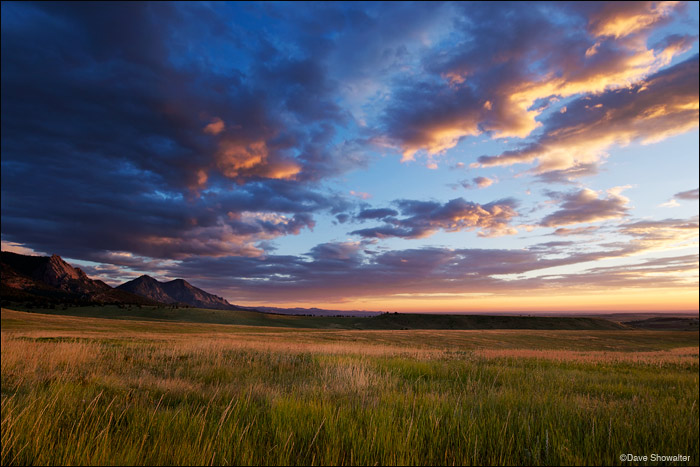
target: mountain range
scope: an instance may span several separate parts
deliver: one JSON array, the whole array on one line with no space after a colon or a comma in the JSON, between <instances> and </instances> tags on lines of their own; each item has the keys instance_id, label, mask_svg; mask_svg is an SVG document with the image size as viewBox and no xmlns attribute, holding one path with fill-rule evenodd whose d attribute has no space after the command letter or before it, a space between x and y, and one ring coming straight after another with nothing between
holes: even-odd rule
<instances>
[{"instance_id":1,"label":"mountain range","mask_svg":"<svg viewBox=\"0 0 700 467\"><path fill-rule=\"evenodd\" d=\"M193 286L183 279L177 279L166 282L161 282L147 275L143 275L138 278L118 286L117 289L125 291L158 302L168 304L184 304L196 307L204 308L225 309L238 309L239 307L232 305L224 298L211 294Z\"/></svg>"},{"instance_id":2,"label":"mountain range","mask_svg":"<svg viewBox=\"0 0 700 467\"><path fill-rule=\"evenodd\" d=\"M369 311L326 310L315 308L243 307L229 303L226 299L207 292L192 285L183 279L161 282L148 275L144 275L113 288L101 280L92 279L83 271L70 265L58 255L46 256L32 256L2 251L0 258L0 269L1 273L0 290L3 306L17 302L41 308L62 305L115 304L119 305L184 306L209 309L254 311L275 314L325 316L374 316L382 313Z\"/></svg>"},{"instance_id":3,"label":"mountain range","mask_svg":"<svg viewBox=\"0 0 700 467\"><path fill-rule=\"evenodd\" d=\"M114 288L100 280L91 279L79 268L75 268L56 255L48 257L23 255L10 252L2 252L0 264L1 278L1 293L3 301L18 301L41 302L126 304L147 305L185 305L194 307L224 309L241 309L221 297L211 294L193 286L183 279L177 279L167 282L160 282L149 276L145 275Z\"/></svg>"}]
</instances>

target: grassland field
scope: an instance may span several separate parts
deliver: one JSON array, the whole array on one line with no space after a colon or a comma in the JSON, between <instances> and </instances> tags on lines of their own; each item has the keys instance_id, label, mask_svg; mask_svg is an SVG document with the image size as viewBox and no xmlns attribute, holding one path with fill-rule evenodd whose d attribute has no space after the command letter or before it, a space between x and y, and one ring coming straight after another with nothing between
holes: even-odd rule
<instances>
[{"instance_id":1,"label":"grassland field","mask_svg":"<svg viewBox=\"0 0 700 467\"><path fill-rule=\"evenodd\" d=\"M226 465L572 465L698 465L698 331L637 330L585 321L444 321L428 330L422 318L324 318L265 315L241 311L197 315L197 311L134 310L88 307L65 310L2 310L2 465L122 465L203 464ZM686 456L688 461L621 462L620 454Z\"/></svg>"}]
</instances>

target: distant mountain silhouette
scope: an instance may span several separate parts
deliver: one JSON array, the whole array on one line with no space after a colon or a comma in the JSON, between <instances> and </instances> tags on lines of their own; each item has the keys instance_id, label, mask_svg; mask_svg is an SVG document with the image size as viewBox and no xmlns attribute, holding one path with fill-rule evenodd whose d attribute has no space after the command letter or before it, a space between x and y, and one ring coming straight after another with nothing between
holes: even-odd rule
<instances>
[{"instance_id":1,"label":"distant mountain silhouette","mask_svg":"<svg viewBox=\"0 0 700 467\"><path fill-rule=\"evenodd\" d=\"M49 257L23 255L9 252L2 252L0 266L2 277L2 299L35 299L111 303L138 304L151 305L156 303L152 301L125 291L114 289L102 281L90 279L80 268L74 268L57 255Z\"/></svg>"},{"instance_id":2,"label":"distant mountain silhouette","mask_svg":"<svg viewBox=\"0 0 700 467\"><path fill-rule=\"evenodd\" d=\"M143 275L138 278L118 286L117 289L122 290L159 302L169 304L184 304L195 307L203 308L226 309L239 309L223 298L212 294L193 286L183 279L177 279L167 282L161 282L147 275Z\"/></svg>"},{"instance_id":3,"label":"distant mountain silhouette","mask_svg":"<svg viewBox=\"0 0 700 467\"><path fill-rule=\"evenodd\" d=\"M193 286L182 278L162 283L146 274L113 288L101 280L90 279L80 268L75 268L56 255L48 257L24 255L8 252L2 252L0 264L1 277L0 290L4 307L7 302L31 304L40 307L53 307L58 304L85 305L89 304L148 305L175 305L225 310L239 310L281 314L325 316L373 316L379 312L329 310L297 308L291 309L268 307L243 307L231 304L225 299Z\"/></svg>"}]
</instances>

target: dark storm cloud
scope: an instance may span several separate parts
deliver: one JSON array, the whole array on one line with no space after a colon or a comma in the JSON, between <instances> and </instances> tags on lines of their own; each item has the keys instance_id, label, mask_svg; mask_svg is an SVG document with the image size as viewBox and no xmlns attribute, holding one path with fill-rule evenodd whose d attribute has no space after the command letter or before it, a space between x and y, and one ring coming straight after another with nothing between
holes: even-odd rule
<instances>
[{"instance_id":1,"label":"dark storm cloud","mask_svg":"<svg viewBox=\"0 0 700 467\"><path fill-rule=\"evenodd\" d=\"M50 169L33 175L34 179L56 190L56 198L71 200L67 202L47 203L25 183L25 169L5 168L7 181L3 183L3 192L13 193L11 200L3 194L3 230L11 225L9 239L16 238L34 249L47 245L47 250L76 258L91 259L97 252L105 250L132 252L139 255L161 258L178 258L192 254L201 254L217 256L233 254L256 255L262 252L252 244L258 241L284 235L296 234L305 228L314 228L314 212L341 212L350 206L343 198L327 195L323 196L312 190L303 188L292 182L279 180L266 183L252 182L225 192L208 192L197 198L186 200L176 193L166 191L153 193L144 188L139 177L120 177L117 167L106 166L92 174L96 167L84 161L87 168L73 167L73 176L84 172L85 182L76 185L73 178L61 178L61 173Z\"/></svg>"},{"instance_id":2,"label":"dark storm cloud","mask_svg":"<svg viewBox=\"0 0 700 467\"><path fill-rule=\"evenodd\" d=\"M362 211L357 218L361 220L375 218L385 220L385 225L377 227L358 230L350 233L365 238L385 238L389 237L412 238L423 238L431 235L439 230L450 232L475 230L479 230L479 236L496 236L514 233L514 229L510 225L511 219L518 215L515 209L517 202L511 198L495 201L484 205L466 201L462 198L457 198L443 204L431 201L405 200L399 200L394 203L405 218L390 217L392 209L377 209L366 211Z\"/></svg>"},{"instance_id":3,"label":"dark storm cloud","mask_svg":"<svg viewBox=\"0 0 700 467\"><path fill-rule=\"evenodd\" d=\"M329 78L324 64L311 57L295 57L273 45L252 20L231 28L231 4L213 9L197 4L141 3L2 3L2 191L3 237L41 250L87 258L99 250L129 251L151 257L261 253L252 243L314 226L313 214L321 211L339 215L350 205L339 196L318 191L310 182L366 164L360 142L335 139L336 131L351 119L336 103L337 83Z\"/></svg>"}]
</instances>

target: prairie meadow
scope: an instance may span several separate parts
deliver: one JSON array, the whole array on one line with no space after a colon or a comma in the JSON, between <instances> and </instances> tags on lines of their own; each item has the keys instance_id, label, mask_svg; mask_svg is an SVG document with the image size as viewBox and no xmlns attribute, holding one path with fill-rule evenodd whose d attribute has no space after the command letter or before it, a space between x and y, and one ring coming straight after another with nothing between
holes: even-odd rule
<instances>
[{"instance_id":1,"label":"prairie meadow","mask_svg":"<svg viewBox=\"0 0 700 467\"><path fill-rule=\"evenodd\" d=\"M691 461L666 463L688 465L698 461L698 331L572 330L326 330L124 320L47 315L2 309L2 464L161 465L322 465L498 465L635 464L619 460L621 455L687 455Z\"/></svg>"}]
</instances>

